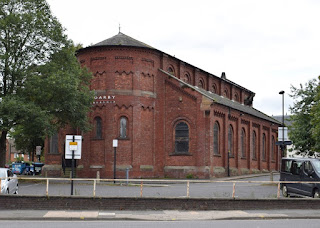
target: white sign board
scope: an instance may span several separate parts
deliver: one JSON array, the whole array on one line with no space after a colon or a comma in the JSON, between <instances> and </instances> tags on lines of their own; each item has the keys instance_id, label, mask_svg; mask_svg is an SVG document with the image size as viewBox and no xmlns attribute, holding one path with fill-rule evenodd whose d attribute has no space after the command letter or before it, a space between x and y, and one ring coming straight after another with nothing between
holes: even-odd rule
<instances>
[{"instance_id":1,"label":"white sign board","mask_svg":"<svg viewBox=\"0 0 320 228\"><path fill-rule=\"evenodd\" d=\"M278 141L289 141L288 136L288 128L286 127L278 127ZM284 140L283 138L284 135Z\"/></svg>"},{"instance_id":2,"label":"white sign board","mask_svg":"<svg viewBox=\"0 0 320 228\"><path fill-rule=\"evenodd\" d=\"M41 146L36 146L36 154L37 156L41 155Z\"/></svg>"},{"instance_id":3,"label":"white sign board","mask_svg":"<svg viewBox=\"0 0 320 228\"><path fill-rule=\"evenodd\" d=\"M81 154L82 136L80 135L74 135L74 142L73 139L73 135L66 135L65 152L65 159L72 159L72 151L74 151L74 159L81 159Z\"/></svg>"},{"instance_id":4,"label":"white sign board","mask_svg":"<svg viewBox=\"0 0 320 228\"><path fill-rule=\"evenodd\" d=\"M113 147L118 147L118 141L119 140L115 139L113 141Z\"/></svg>"}]
</instances>

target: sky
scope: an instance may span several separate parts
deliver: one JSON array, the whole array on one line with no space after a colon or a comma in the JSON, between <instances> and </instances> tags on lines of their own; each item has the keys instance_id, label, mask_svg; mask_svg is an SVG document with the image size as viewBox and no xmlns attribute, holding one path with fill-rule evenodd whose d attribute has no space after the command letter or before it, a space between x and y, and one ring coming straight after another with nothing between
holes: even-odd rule
<instances>
[{"instance_id":1,"label":"sky","mask_svg":"<svg viewBox=\"0 0 320 228\"><path fill-rule=\"evenodd\" d=\"M153 47L212 74L220 77L223 71L228 79L256 93L253 103L253 107L269 115L282 115L282 96L278 93L284 90L284 114L290 114L289 107L293 105L291 86L298 87L320 76L320 31L319 27L320 17L320 1L316 0L176 0L153 1L149 0L123 0L119 1L97 0L47 0L51 8L52 14L56 16L66 30L66 34L77 44L81 44L85 47L99 42L118 34L120 25L121 32Z\"/></svg>"}]
</instances>

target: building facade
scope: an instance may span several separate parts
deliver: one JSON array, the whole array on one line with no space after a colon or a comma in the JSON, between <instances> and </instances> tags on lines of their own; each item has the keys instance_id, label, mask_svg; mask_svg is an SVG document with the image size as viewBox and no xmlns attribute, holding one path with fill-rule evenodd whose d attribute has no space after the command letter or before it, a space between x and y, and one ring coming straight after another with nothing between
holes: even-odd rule
<instances>
[{"instance_id":1,"label":"building facade","mask_svg":"<svg viewBox=\"0 0 320 228\"><path fill-rule=\"evenodd\" d=\"M251 91L227 79L225 73L218 77L123 34L119 34L101 42L78 51L77 56L80 63L90 69L93 74L91 89L95 92L95 96L90 115L93 128L91 132L83 134L82 151L82 159L76 161L77 177L95 177L98 170L102 178L113 178L114 156L113 139L118 139L118 144L116 158L117 177L125 178L125 171L129 169L130 177L135 178L163 177L184 178L188 177L209 178L227 175L228 166L231 175L237 175L274 170L278 170L280 155L275 144L279 122L252 107L255 94ZM70 164L64 160L65 134L82 134L71 129L65 129L46 142L45 157L45 169L49 175L59 175L63 163Z\"/></svg>"}]
</instances>

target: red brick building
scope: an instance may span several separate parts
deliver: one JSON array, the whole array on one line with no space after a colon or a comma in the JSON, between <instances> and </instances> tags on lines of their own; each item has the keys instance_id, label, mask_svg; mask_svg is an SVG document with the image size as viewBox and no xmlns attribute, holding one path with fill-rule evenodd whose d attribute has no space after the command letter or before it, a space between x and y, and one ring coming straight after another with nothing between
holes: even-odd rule
<instances>
[{"instance_id":1,"label":"red brick building","mask_svg":"<svg viewBox=\"0 0 320 228\"><path fill-rule=\"evenodd\" d=\"M126 168L130 168L130 177L136 178L161 177L169 177L184 178L189 175L201 178L208 178L227 175L228 160L231 175L237 175L274 170L278 170L280 154L275 144L279 122L252 107L255 94L251 91L227 79L224 73L219 77L205 71L123 34L119 34L89 47L79 50L77 56L81 64L89 68L94 76L90 87L95 93L95 98L90 115L93 127L92 131L83 135L82 150L82 159L77 161L77 176L84 177L95 177L98 170L102 178L113 178L114 152L112 145L113 139L118 139L117 158L117 177L124 177ZM46 168L48 172L59 174L64 153L65 134L80 134L79 132L64 130L52 138L47 144L45 158ZM228 159L228 150L231 157Z\"/></svg>"}]
</instances>

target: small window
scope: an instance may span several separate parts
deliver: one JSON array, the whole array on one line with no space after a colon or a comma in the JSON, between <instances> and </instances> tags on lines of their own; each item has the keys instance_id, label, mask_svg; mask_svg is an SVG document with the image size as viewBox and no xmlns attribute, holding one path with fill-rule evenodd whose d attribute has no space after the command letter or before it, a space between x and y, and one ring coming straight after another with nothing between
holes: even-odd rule
<instances>
[{"instance_id":1,"label":"small window","mask_svg":"<svg viewBox=\"0 0 320 228\"><path fill-rule=\"evenodd\" d=\"M204 89L205 85L203 80L204 79L200 78L198 83L198 87Z\"/></svg>"},{"instance_id":2,"label":"small window","mask_svg":"<svg viewBox=\"0 0 320 228\"><path fill-rule=\"evenodd\" d=\"M220 128L218 122L215 122L213 130L213 146L214 154L218 155L219 153L220 155L219 146L219 142Z\"/></svg>"},{"instance_id":3,"label":"small window","mask_svg":"<svg viewBox=\"0 0 320 228\"><path fill-rule=\"evenodd\" d=\"M271 160L274 161L275 156L274 152L275 154L275 140L274 136L272 136L272 140L271 151Z\"/></svg>"},{"instance_id":4,"label":"small window","mask_svg":"<svg viewBox=\"0 0 320 228\"><path fill-rule=\"evenodd\" d=\"M127 122L128 122L126 117L121 117L120 120L120 138L127 138Z\"/></svg>"},{"instance_id":5,"label":"small window","mask_svg":"<svg viewBox=\"0 0 320 228\"><path fill-rule=\"evenodd\" d=\"M100 117L96 117L94 120L95 124L95 138L98 139L102 139L102 119Z\"/></svg>"},{"instance_id":6,"label":"small window","mask_svg":"<svg viewBox=\"0 0 320 228\"><path fill-rule=\"evenodd\" d=\"M241 136L241 154L242 158L245 158L246 156L246 136L245 131L242 127Z\"/></svg>"},{"instance_id":7,"label":"small window","mask_svg":"<svg viewBox=\"0 0 320 228\"><path fill-rule=\"evenodd\" d=\"M167 70L171 75L175 75L174 69L171 65L170 68L169 66Z\"/></svg>"},{"instance_id":8,"label":"small window","mask_svg":"<svg viewBox=\"0 0 320 228\"><path fill-rule=\"evenodd\" d=\"M58 154L58 133L55 133L54 135L50 137L50 149L49 153L52 154Z\"/></svg>"},{"instance_id":9,"label":"small window","mask_svg":"<svg viewBox=\"0 0 320 228\"><path fill-rule=\"evenodd\" d=\"M256 139L256 133L257 132L253 131L252 140L252 157L253 159L257 159L256 152L257 147L256 142L257 144Z\"/></svg>"},{"instance_id":10,"label":"small window","mask_svg":"<svg viewBox=\"0 0 320 228\"><path fill-rule=\"evenodd\" d=\"M232 157L233 155L233 130L232 125L229 125L228 132L228 152L229 152Z\"/></svg>"},{"instance_id":11,"label":"small window","mask_svg":"<svg viewBox=\"0 0 320 228\"><path fill-rule=\"evenodd\" d=\"M189 129L188 125L184 122L180 122L176 125L175 130L175 153L189 153Z\"/></svg>"},{"instance_id":12,"label":"small window","mask_svg":"<svg viewBox=\"0 0 320 228\"><path fill-rule=\"evenodd\" d=\"M262 160L266 161L264 160L266 160L266 138L265 134L263 134L262 141Z\"/></svg>"}]
</instances>

